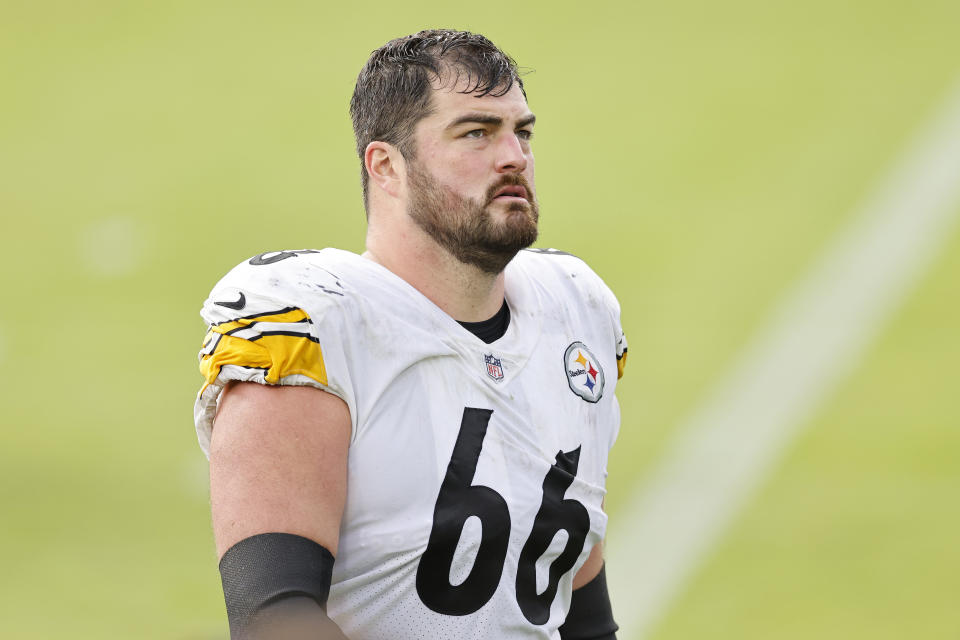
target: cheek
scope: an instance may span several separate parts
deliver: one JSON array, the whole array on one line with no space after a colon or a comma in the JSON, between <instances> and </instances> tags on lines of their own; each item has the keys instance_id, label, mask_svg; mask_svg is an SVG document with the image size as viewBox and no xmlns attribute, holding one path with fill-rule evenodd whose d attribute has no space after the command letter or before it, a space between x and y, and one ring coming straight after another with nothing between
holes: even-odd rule
<instances>
[{"instance_id":1,"label":"cheek","mask_svg":"<svg viewBox=\"0 0 960 640\"><path fill-rule=\"evenodd\" d=\"M432 150L428 158L428 168L432 174L445 183L461 183L475 174L477 162L472 154L451 149L442 150L438 148Z\"/></svg>"},{"instance_id":2,"label":"cheek","mask_svg":"<svg viewBox=\"0 0 960 640\"><path fill-rule=\"evenodd\" d=\"M477 162L476 158L467 154L450 157L447 164L438 170L444 184L457 193L477 199L484 196L488 187L495 178L490 173L482 163Z\"/></svg>"}]
</instances>

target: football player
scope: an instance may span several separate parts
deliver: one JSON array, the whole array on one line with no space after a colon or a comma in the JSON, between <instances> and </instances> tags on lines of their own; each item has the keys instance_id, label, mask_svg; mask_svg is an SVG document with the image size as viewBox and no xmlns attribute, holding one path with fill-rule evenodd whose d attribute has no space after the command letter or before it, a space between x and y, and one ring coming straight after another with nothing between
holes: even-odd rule
<instances>
[{"instance_id":1,"label":"football player","mask_svg":"<svg viewBox=\"0 0 960 640\"><path fill-rule=\"evenodd\" d=\"M535 122L515 63L485 37L467 32L431 30L394 40L373 52L359 76L351 103L368 225L364 255L334 249L267 252L239 264L216 285L201 310L209 329L199 357L205 381L194 408L199 442L209 457L213 526L232 638L352 638L356 639L491 638L615 638L601 551L607 518L602 510L608 454L620 424L615 389L625 363L627 348L614 295L580 259L560 251L527 249L537 237L538 211L532 143Z\"/></svg>"}]
</instances>

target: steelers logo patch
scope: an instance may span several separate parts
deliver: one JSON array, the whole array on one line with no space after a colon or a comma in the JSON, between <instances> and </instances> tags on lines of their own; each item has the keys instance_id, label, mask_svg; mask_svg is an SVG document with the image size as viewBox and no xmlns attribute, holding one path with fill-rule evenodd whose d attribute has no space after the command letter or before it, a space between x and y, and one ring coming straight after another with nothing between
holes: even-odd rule
<instances>
[{"instance_id":1,"label":"steelers logo patch","mask_svg":"<svg viewBox=\"0 0 960 640\"><path fill-rule=\"evenodd\" d=\"M601 398L604 386L604 374L598 359L593 354L582 342L573 342L566 350L564 356L564 365L569 386L572 392L587 402L595 403Z\"/></svg>"}]
</instances>

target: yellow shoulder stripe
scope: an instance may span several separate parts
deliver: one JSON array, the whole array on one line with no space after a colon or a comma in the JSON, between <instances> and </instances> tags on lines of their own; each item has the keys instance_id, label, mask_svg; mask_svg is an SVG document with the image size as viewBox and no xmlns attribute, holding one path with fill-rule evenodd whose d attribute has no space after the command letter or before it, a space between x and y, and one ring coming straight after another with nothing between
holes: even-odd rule
<instances>
[{"instance_id":1,"label":"yellow shoulder stripe","mask_svg":"<svg viewBox=\"0 0 960 640\"><path fill-rule=\"evenodd\" d=\"M277 385L282 378L296 374L304 375L323 385L329 384L320 344L309 335L309 316L299 308L281 313L240 319L211 327L205 337L199 368L208 385L212 383L219 377L222 366L231 365L265 370L265 382ZM290 334L283 332L268 332L248 340L227 333L250 326L259 322L276 323L298 323L291 326L298 329Z\"/></svg>"},{"instance_id":2,"label":"yellow shoulder stripe","mask_svg":"<svg viewBox=\"0 0 960 640\"><path fill-rule=\"evenodd\" d=\"M623 377L626 364L628 352L625 350L620 358L617 359L618 380Z\"/></svg>"},{"instance_id":3,"label":"yellow shoulder stripe","mask_svg":"<svg viewBox=\"0 0 960 640\"><path fill-rule=\"evenodd\" d=\"M274 313L252 316L212 326L211 330L221 334L226 334L232 331L258 323L264 322L269 323L285 323L309 321L309 317L302 309L289 309Z\"/></svg>"}]
</instances>

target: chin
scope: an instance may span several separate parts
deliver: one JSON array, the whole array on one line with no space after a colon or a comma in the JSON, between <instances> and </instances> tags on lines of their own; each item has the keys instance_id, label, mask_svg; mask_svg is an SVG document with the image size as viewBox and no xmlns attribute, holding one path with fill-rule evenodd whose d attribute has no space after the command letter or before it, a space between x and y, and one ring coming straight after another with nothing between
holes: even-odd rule
<instances>
[{"instance_id":1,"label":"chin","mask_svg":"<svg viewBox=\"0 0 960 640\"><path fill-rule=\"evenodd\" d=\"M521 202L499 203L495 202L489 208L491 213L498 217L509 220L519 216L524 216L532 219L536 222L537 218L536 209L528 202Z\"/></svg>"}]
</instances>

